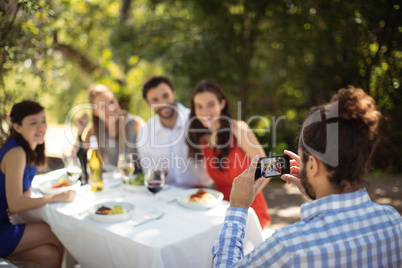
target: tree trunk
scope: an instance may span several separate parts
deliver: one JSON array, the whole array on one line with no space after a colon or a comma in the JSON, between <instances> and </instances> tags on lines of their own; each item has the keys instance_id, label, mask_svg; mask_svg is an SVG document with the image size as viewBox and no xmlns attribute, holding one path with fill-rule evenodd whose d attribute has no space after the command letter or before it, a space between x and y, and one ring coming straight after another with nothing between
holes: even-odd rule
<instances>
[{"instance_id":1,"label":"tree trunk","mask_svg":"<svg viewBox=\"0 0 402 268\"><path fill-rule=\"evenodd\" d=\"M75 62L79 65L82 70L89 74L92 74L95 70L100 68L100 67L92 62L84 55L79 51L68 45L64 44L57 44L55 48L55 50L57 50L61 52L66 59Z\"/></svg>"},{"instance_id":2,"label":"tree trunk","mask_svg":"<svg viewBox=\"0 0 402 268\"><path fill-rule=\"evenodd\" d=\"M122 0L122 5L120 12L120 23L125 23L128 17L128 13L130 10L131 2L133 1L129 0Z\"/></svg>"}]
</instances>

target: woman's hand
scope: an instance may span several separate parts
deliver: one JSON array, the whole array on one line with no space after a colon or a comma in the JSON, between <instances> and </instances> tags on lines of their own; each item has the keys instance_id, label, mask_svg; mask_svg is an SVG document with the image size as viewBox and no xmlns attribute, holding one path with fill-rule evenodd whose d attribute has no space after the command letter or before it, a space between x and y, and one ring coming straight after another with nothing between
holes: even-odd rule
<instances>
[{"instance_id":1,"label":"woman's hand","mask_svg":"<svg viewBox=\"0 0 402 268\"><path fill-rule=\"evenodd\" d=\"M262 177L256 180L255 179L255 172L259 157L255 156L252 160L250 167L247 169L240 175L234 179L232 186L230 197L230 205L233 207L241 207L247 210L253 202L260 188L266 179Z\"/></svg>"},{"instance_id":2,"label":"woman's hand","mask_svg":"<svg viewBox=\"0 0 402 268\"><path fill-rule=\"evenodd\" d=\"M286 150L285 149L284 153L292 158L292 160L290 160L290 174L285 174L281 175L281 179L285 181L289 184L292 183L297 186L299 190L304 196L308 197L305 192L305 190L301 183L300 176L300 165L301 161L300 156L290 151Z\"/></svg>"},{"instance_id":3,"label":"woman's hand","mask_svg":"<svg viewBox=\"0 0 402 268\"><path fill-rule=\"evenodd\" d=\"M52 202L71 202L75 199L76 193L76 191L72 190L68 190L64 192L54 196L52 199Z\"/></svg>"},{"instance_id":4,"label":"woman's hand","mask_svg":"<svg viewBox=\"0 0 402 268\"><path fill-rule=\"evenodd\" d=\"M7 215L10 216L16 214L18 214L13 212L8 208L7 208L6 212L7 210Z\"/></svg>"}]
</instances>

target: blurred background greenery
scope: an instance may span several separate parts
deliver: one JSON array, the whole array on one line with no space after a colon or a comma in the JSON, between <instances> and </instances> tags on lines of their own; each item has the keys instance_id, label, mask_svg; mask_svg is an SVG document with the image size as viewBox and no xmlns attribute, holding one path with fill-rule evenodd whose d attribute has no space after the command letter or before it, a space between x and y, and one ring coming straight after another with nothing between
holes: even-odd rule
<instances>
[{"instance_id":1,"label":"blurred background greenery","mask_svg":"<svg viewBox=\"0 0 402 268\"><path fill-rule=\"evenodd\" d=\"M285 148L296 150L295 142L303 119L309 107L325 102L340 88L352 85L364 88L376 101L384 116L381 132L382 138L374 156L373 167L377 175L402 172L402 128L398 127L402 120L402 92L400 83L402 78L402 6L400 0L361 0L355 1L333 0L323 1L309 0L117 0L0 0L0 95L1 137L4 137L5 119L13 103L29 98L39 101L46 107L48 119L51 123L63 124L71 107L87 101L86 90L92 83L104 83L114 91L124 109L148 119L149 110L142 98L141 90L144 79L155 74L167 75L172 80L180 101L188 107L191 90L199 80L207 78L217 81L229 95L233 116L249 122L268 153L280 153Z\"/></svg>"}]
</instances>

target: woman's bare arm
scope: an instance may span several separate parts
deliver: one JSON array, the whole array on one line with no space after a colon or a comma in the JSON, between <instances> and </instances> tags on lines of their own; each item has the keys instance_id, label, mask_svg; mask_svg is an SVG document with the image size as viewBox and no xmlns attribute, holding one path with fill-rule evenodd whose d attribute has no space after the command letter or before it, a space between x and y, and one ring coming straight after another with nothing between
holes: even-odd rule
<instances>
[{"instance_id":1,"label":"woman's bare arm","mask_svg":"<svg viewBox=\"0 0 402 268\"><path fill-rule=\"evenodd\" d=\"M75 191L69 191L56 195L49 195L39 198L32 198L23 192L23 177L26 160L26 156L22 147L16 147L7 152L3 158L1 165L2 172L5 174L5 187L8 205L11 213L17 213L37 208L48 203L57 202L68 202L74 200L75 195Z\"/></svg>"}]
</instances>

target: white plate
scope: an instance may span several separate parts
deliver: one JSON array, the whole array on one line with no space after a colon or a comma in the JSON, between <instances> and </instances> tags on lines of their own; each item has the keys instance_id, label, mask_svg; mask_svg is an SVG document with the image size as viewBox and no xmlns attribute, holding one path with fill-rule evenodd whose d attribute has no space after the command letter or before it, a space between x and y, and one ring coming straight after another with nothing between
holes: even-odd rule
<instances>
[{"instance_id":1,"label":"white plate","mask_svg":"<svg viewBox=\"0 0 402 268\"><path fill-rule=\"evenodd\" d=\"M215 199L211 199L207 202L203 203L195 202L190 202L184 201L188 198L193 194L197 192L200 188L195 188L191 189L188 189L180 193L180 194L176 199L179 204L185 207L193 209L208 209L213 207L217 205L223 198L223 194L220 192L215 190L203 188L205 191L211 194L215 197Z\"/></svg>"},{"instance_id":2,"label":"white plate","mask_svg":"<svg viewBox=\"0 0 402 268\"><path fill-rule=\"evenodd\" d=\"M67 175L65 174L62 175L58 177L59 178L44 181L39 184L38 187L40 191L41 192L46 195L55 194L59 194L67 190L77 190L81 184L81 181L79 180L74 184L66 187L54 188L50 188L54 185L58 183L59 179L63 177L67 179L68 179ZM73 183L70 181L69 179L70 183Z\"/></svg>"},{"instance_id":3,"label":"white plate","mask_svg":"<svg viewBox=\"0 0 402 268\"><path fill-rule=\"evenodd\" d=\"M133 204L126 202L108 201L106 202L102 202L95 205L89 210L90 214L90 217L94 220L100 222L114 222L123 221L129 219L131 216L131 214L134 210L135 206ZM122 206L123 210L123 214L108 215L104 215L96 214L97 209L101 207L101 206L105 206L111 208L112 208L116 205L118 205Z\"/></svg>"}]
</instances>

